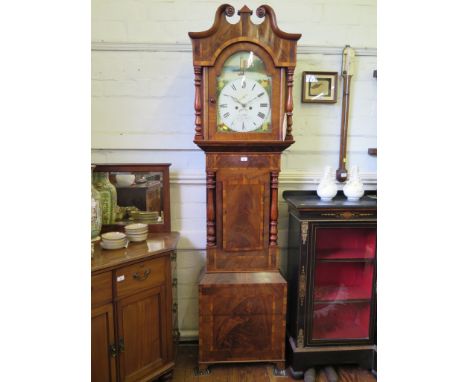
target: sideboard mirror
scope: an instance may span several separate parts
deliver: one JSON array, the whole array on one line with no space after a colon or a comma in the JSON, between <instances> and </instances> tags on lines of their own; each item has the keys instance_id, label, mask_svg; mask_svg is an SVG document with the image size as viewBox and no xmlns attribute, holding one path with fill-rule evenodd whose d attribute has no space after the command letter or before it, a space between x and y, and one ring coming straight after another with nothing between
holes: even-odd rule
<instances>
[{"instance_id":1,"label":"sideboard mirror","mask_svg":"<svg viewBox=\"0 0 468 382\"><path fill-rule=\"evenodd\" d=\"M170 203L169 164L96 164L93 174L93 185L101 194L103 219L102 232L116 231L123 231L125 225L133 223L146 223L149 227L149 232L171 232Z\"/></svg>"}]
</instances>

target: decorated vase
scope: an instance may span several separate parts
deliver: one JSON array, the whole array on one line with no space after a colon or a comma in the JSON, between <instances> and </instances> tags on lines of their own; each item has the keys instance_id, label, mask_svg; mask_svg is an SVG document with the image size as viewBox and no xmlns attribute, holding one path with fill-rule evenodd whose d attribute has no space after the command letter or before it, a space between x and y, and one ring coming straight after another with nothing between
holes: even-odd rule
<instances>
[{"instance_id":1,"label":"decorated vase","mask_svg":"<svg viewBox=\"0 0 468 382\"><path fill-rule=\"evenodd\" d=\"M116 187L109 181L109 172L93 172L93 184L97 191L99 192L101 200L102 220L102 224L111 224L115 223L117 208L117 194Z\"/></svg>"},{"instance_id":2,"label":"decorated vase","mask_svg":"<svg viewBox=\"0 0 468 382\"><path fill-rule=\"evenodd\" d=\"M352 166L350 170L349 176L349 180L348 180L343 188L343 191L349 201L356 201L360 199L364 194L364 186L362 182L359 174L359 170L358 166Z\"/></svg>"},{"instance_id":3,"label":"decorated vase","mask_svg":"<svg viewBox=\"0 0 468 382\"><path fill-rule=\"evenodd\" d=\"M102 226L102 220L101 199L101 195L93 185L91 181L91 239L97 238L100 233ZM92 172L95 166L92 166Z\"/></svg>"},{"instance_id":4,"label":"decorated vase","mask_svg":"<svg viewBox=\"0 0 468 382\"><path fill-rule=\"evenodd\" d=\"M338 189L330 166L326 166L322 177L317 189L317 193L321 199L321 200L326 201L330 201L336 196Z\"/></svg>"}]
</instances>

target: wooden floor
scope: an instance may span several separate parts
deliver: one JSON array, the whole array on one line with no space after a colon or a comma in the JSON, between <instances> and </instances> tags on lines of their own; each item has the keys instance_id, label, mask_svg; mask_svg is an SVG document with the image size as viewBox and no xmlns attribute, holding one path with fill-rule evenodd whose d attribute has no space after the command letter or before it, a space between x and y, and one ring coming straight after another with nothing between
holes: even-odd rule
<instances>
[{"instance_id":1,"label":"wooden floor","mask_svg":"<svg viewBox=\"0 0 468 382\"><path fill-rule=\"evenodd\" d=\"M203 376L195 376L194 370L197 366L197 355L198 347L195 345L179 345L176 360L176 364L173 375L172 382L191 382L195 381L202 382L277 382L298 381L289 376L285 377L277 377L273 375L273 365L267 364L237 364L234 366L223 365L213 366L210 367L211 374ZM369 372L361 369L347 367L349 368L335 368L339 377L338 382L375 382L376 378ZM332 382L327 380L324 370L319 370L317 375L316 382Z\"/></svg>"}]
</instances>

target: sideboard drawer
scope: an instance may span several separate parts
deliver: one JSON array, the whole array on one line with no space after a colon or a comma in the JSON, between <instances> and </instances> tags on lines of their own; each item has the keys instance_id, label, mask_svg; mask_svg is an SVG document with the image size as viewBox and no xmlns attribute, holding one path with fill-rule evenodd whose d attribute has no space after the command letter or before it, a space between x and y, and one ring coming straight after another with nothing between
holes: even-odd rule
<instances>
[{"instance_id":1,"label":"sideboard drawer","mask_svg":"<svg viewBox=\"0 0 468 382\"><path fill-rule=\"evenodd\" d=\"M111 272L105 272L91 277L91 300L92 306L97 306L102 305L111 301L112 299L112 283Z\"/></svg>"},{"instance_id":2,"label":"sideboard drawer","mask_svg":"<svg viewBox=\"0 0 468 382\"><path fill-rule=\"evenodd\" d=\"M144 261L125 267L120 268L114 271L114 278L116 285L116 296L119 298L132 294L137 293L143 290L163 284L166 279L166 270L168 263L166 257L148 261ZM168 273L171 270L167 270Z\"/></svg>"}]
</instances>

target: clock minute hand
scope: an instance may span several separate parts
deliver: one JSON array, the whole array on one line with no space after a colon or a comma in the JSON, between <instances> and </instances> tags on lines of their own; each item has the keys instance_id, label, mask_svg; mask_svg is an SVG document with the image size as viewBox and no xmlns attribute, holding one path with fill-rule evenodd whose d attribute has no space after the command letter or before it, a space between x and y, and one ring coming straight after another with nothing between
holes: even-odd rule
<instances>
[{"instance_id":1,"label":"clock minute hand","mask_svg":"<svg viewBox=\"0 0 468 382\"><path fill-rule=\"evenodd\" d=\"M264 94L265 93L260 93L262 94L258 95L246 102L245 101L245 105L249 104L250 103L258 98Z\"/></svg>"}]
</instances>

